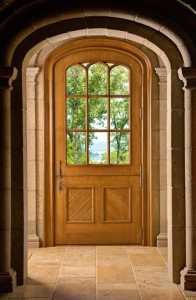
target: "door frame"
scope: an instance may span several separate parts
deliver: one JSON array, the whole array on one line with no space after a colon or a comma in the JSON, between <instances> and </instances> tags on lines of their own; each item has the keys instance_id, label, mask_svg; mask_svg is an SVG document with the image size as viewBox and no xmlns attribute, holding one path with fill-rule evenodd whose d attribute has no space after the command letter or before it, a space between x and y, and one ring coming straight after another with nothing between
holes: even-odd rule
<instances>
[{"instance_id":1,"label":"door frame","mask_svg":"<svg viewBox=\"0 0 196 300\"><path fill-rule=\"evenodd\" d=\"M43 247L51 247L55 245L54 240L54 213L55 209L54 194L54 176L59 175L54 173L54 89L54 66L59 60L71 54L83 51L96 49L113 50L120 52L132 57L139 62L142 70L142 111L141 128L142 134L141 157L142 163L141 182L142 186L141 191L142 213L142 222L143 234L142 245L152 246L153 227L152 220L152 145L151 104L152 69L151 64L147 56L139 49L127 43L113 39L107 39L94 38L90 39L83 39L67 43L57 48L50 53L44 61L43 70L44 125L44 181L43 214L44 218L43 231Z\"/></svg>"}]
</instances>

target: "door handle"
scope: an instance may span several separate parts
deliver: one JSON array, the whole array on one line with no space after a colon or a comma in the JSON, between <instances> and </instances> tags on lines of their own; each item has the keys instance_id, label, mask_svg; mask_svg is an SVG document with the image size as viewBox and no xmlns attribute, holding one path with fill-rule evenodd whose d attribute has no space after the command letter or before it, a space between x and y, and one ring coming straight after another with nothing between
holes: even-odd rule
<instances>
[{"instance_id":1,"label":"door handle","mask_svg":"<svg viewBox=\"0 0 196 300\"><path fill-rule=\"evenodd\" d=\"M63 178L62 174L61 165L61 159L59 162L59 167L58 176L55 177L59 178L58 183L58 190L60 195L62 190L62 185L67 184L68 184L68 182L64 182L64 184L61 180L61 178Z\"/></svg>"}]
</instances>

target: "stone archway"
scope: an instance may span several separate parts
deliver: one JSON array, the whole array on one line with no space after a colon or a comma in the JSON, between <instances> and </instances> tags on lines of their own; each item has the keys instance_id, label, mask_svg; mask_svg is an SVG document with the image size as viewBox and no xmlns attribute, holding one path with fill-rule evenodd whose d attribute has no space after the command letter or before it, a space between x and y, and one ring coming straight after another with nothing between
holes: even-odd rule
<instances>
[{"instance_id":1,"label":"stone archway","mask_svg":"<svg viewBox=\"0 0 196 300\"><path fill-rule=\"evenodd\" d=\"M153 245L157 244L162 246L167 245L167 228L166 209L167 211L166 196L166 146L165 142L166 124L166 89L167 73L163 63L159 61L156 55L148 48L143 46L143 51L147 53L150 57L150 62L152 66L152 79L153 83L152 92L152 103L153 119L155 118L152 123L152 140L153 138L152 153L153 165L152 182L157 182L153 184L151 206L151 213L152 230L151 230L149 243ZM43 149L43 143L41 137L43 137L43 121L39 118L41 117L40 113L43 113L40 105L43 101L42 92L43 88L42 81L42 77L43 59L47 57L52 50L51 47L45 47L37 54L33 56L29 63L27 70L27 84L28 88L27 97L28 108L29 106L28 115L30 118L30 122L27 129L29 136L28 142L30 149L31 156L28 156L28 167L30 171L36 167L38 179L43 177L43 172L41 168L44 157L39 149ZM40 238L41 246L43 242L43 211L39 209L42 207L43 199L43 187L41 187L39 182L37 190L33 187L35 184L35 173L31 172L29 180L29 204L32 209L33 207L32 213L29 219L29 245L34 245L38 244L38 239L35 228L37 228L37 233ZM32 149L35 147L32 141L34 134L35 136L34 125L36 122L40 123L37 128L37 137L36 142L37 152L36 162L34 158L36 154ZM160 121L161 123L161 127L157 124L159 112L159 101L162 112L165 111ZM35 78L33 74L38 72L39 67L38 82L35 86ZM160 78L160 95L158 95L158 80L156 72ZM37 121L33 118L34 110L37 105L37 110L36 115ZM37 97L37 101L33 101L35 94L34 85L36 89ZM62 35L54 38L59 41L64 38ZM36 222L35 215L36 215L35 208L37 202L37 214L38 218ZM159 159L159 151L164 151L165 155L162 155ZM37 194L37 200L32 198L32 194ZM157 179L160 177L159 172L161 173L161 182ZM62 40L62 43L66 44L67 40ZM159 139L160 141L160 147L164 147L159 150ZM160 209L162 213L160 215Z\"/></svg>"},{"instance_id":2,"label":"stone archway","mask_svg":"<svg viewBox=\"0 0 196 300\"><path fill-rule=\"evenodd\" d=\"M132 28L131 35L137 34L144 38L146 44L153 42L163 51L161 57L168 57L171 64L171 71L168 75L168 83L171 83L171 90L167 91L170 97L168 115L168 129L171 125L171 134L168 138L169 145L168 154L169 168L168 185L170 186L168 194L170 207L169 212L169 269L170 277L174 282L179 282L179 265L187 266L185 272L185 280L183 276L182 283L188 281L187 286L194 289L195 279L195 255L193 251L195 225L192 212L189 208L194 208L193 201L194 182L193 161L194 146L191 136L190 128L194 129L193 117L194 107L190 99L194 99L196 93L189 90L195 90L195 68L182 69L183 78L185 82L185 103L187 104L185 114L185 130L187 130L187 136L185 140L185 161L188 168L184 168L184 137L183 130L177 135L175 123L184 126L184 108L182 86L177 76L177 70L183 66L190 67L195 63L194 29L190 22L194 19L189 11L187 11L188 17L185 22L186 16L182 14L184 7L178 2L165 18L166 7L157 1L160 10L159 21L155 21L158 13L147 10L147 18L144 11L137 13L134 5L128 11L119 3L120 7L114 5L111 12L110 6L102 10L111 22L107 33L114 34L115 26L111 16L118 18L120 31L130 33L127 29ZM53 14L53 7L47 7L47 11L43 10L46 17L40 16L36 27L28 24L27 20L22 18L24 13L33 17L32 9L40 8L45 3L40 1L28 5L24 8L17 8L22 14L14 14L1 27L3 45L1 51L1 78L2 118L5 122L2 138L3 140L2 161L5 171L4 175L9 174L2 181L2 203L6 203L3 207L2 211L4 215L10 215L10 208L8 204L11 199L10 191L12 186L12 242L13 248L10 262L9 251L5 251L6 246L10 250L10 238L11 230L9 218L2 224L2 245L2 258L3 262L1 273L7 270L6 277L10 281L9 269L10 265L18 271L18 283L23 283L25 279L25 267L26 263L24 225L26 224L25 197L26 176L23 172L25 160L25 143L23 139L23 120L25 120L25 96L22 101L22 81L24 77L24 73L21 69L26 52L30 58L34 52L28 53L30 49L39 43L48 45L49 40L45 39L63 32L57 17ZM67 21L63 24L69 27L77 25L77 29L84 30L83 20L85 8L80 10L78 5L76 10L71 12L70 7L63 7L61 17L63 21L69 16L72 21ZM10 151L10 127L6 124L10 124L10 90L13 71L10 63L18 69L18 78L14 81L11 101L12 107L11 117L13 126L11 135L12 151ZM184 185L186 181L186 206L187 220L186 263L185 265L185 216ZM94 10L87 8L88 16L94 17L98 15L99 9ZM97 23L101 29L105 26L104 17L98 17ZM178 22L171 22L172 12L178 12ZM181 208L178 216L174 215L176 205ZM18 28L9 30L17 21L19 17ZM191 276L186 277L186 272L192 268ZM15 247L17 240L20 240L19 247ZM12 34L7 36L8 29ZM7 12L3 10L5 19ZM23 70L27 68L23 63ZM186 32L188 28L190 37ZM7 138L3 135L7 132ZM149 8L153 9L148 2ZM178 242L180 236L180 247ZM33 51L38 51L39 47ZM22 214L17 214L18 210Z\"/></svg>"}]
</instances>

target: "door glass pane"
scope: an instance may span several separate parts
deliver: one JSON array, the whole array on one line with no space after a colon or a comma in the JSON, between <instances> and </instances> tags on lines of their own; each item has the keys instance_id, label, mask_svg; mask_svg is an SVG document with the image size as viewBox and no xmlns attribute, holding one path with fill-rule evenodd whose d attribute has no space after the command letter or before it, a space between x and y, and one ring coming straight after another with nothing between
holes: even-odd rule
<instances>
[{"instance_id":1,"label":"door glass pane","mask_svg":"<svg viewBox=\"0 0 196 300\"><path fill-rule=\"evenodd\" d=\"M114 65L113 63L108 63L106 64L110 67Z\"/></svg>"},{"instance_id":2,"label":"door glass pane","mask_svg":"<svg viewBox=\"0 0 196 300\"><path fill-rule=\"evenodd\" d=\"M107 98L89 98L88 102L89 120L89 129L107 129Z\"/></svg>"},{"instance_id":3,"label":"door glass pane","mask_svg":"<svg viewBox=\"0 0 196 300\"><path fill-rule=\"evenodd\" d=\"M66 74L67 91L67 95L85 95L86 93L86 78L85 73L86 73L83 67L81 67L76 65L67 69Z\"/></svg>"},{"instance_id":4,"label":"door glass pane","mask_svg":"<svg viewBox=\"0 0 196 300\"><path fill-rule=\"evenodd\" d=\"M67 164L86 164L86 150L85 152L86 146L86 133L76 132L67 132Z\"/></svg>"},{"instance_id":5,"label":"door glass pane","mask_svg":"<svg viewBox=\"0 0 196 300\"><path fill-rule=\"evenodd\" d=\"M110 129L117 130L129 129L129 98L111 98L110 101Z\"/></svg>"},{"instance_id":6,"label":"door glass pane","mask_svg":"<svg viewBox=\"0 0 196 300\"><path fill-rule=\"evenodd\" d=\"M83 63L81 64L85 66L85 67L90 63Z\"/></svg>"},{"instance_id":7,"label":"door glass pane","mask_svg":"<svg viewBox=\"0 0 196 300\"><path fill-rule=\"evenodd\" d=\"M106 164L107 162L107 132L89 132L89 164Z\"/></svg>"},{"instance_id":8,"label":"door glass pane","mask_svg":"<svg viewBox=\"0 0 196 300\"><path fill-rule=\"evenodd\" d=\"M113 68L112 68L110 72L110 94L113 95L125 95L129 94L129 70L126 68L122 66L117 66Z\"/></svg>"},{"instance_id":9,"label":"door glass pane","mask_svg":"<svg viewBox=\"0 0 196 300\"><path fill-rule=\"evenodd\" d=\"M114 133L110 133L110 164L129 164L129 133L127 132L112 132Z\"/></svg>"},{"instance_id":10,"label":"door glass pane","mask_svg":"<svg viewBox=\"0 0 196 300\"><path fill-rule=\"evenodd\" d=\"M86 119L85 120L86 110L86 102L85 98L67 98L67 129L85 129Z\"/></svg>"},{"instance_id":11,"label":"door glass pane","mask_svg":"<svg viewBox=\"0 0 196 300\"><path fill-rule=\"evenodd\" d=\"M88 91L89 95L103 95L107 94L107 67L99 63L97 63L92 65L91 65L88 70Z\"/></svg>"}]
</instances>

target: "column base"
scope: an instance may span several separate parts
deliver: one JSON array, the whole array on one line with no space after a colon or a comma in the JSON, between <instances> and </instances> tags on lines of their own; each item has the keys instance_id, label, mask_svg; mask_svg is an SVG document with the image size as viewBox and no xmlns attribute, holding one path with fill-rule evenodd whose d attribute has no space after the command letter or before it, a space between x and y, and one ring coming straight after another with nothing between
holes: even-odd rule
<instances>
[{"instance_id":1,"label":"column base","mask_svg":"<svg viewBox=\"0 0 196 300\"><path fill-rule=\"evenodd\" d=\"M28 248L39 248L40 246L39 237L36 235L28 235Z\"/></svg>"},{"instance_id":2,"label":"column base","mask_svg":"<svg viewBox=\"0 0 196 300\"><path fill-rule=\"evenodd\" d=\"M9 271L0 272L0 293L8 293L13 292L14 289L16 285L16 281L17 277L16 271L14 271L11 267Z\"/></svg>"},{"instance_id":3,"label":"column base","mask_svg":"<svg viewBox=\"0 0 196 300\"><path fill-rule=\"evenodd\" d=\"M185 290L196 291L196 270L194 269L189 269L186 267L180 272L181 276L180 279L180 283L183 289Z\"/></svg>"},{"instance_id":4,"label":"column base","mask_svg":"<svg viewBox=\"0 0 196 300\"><path fill-rule=\"evenodd\" d=\"M168 247L168 244L167 233L160 233L157 237L157 247Z\"/></svg>"}]
</instances>

